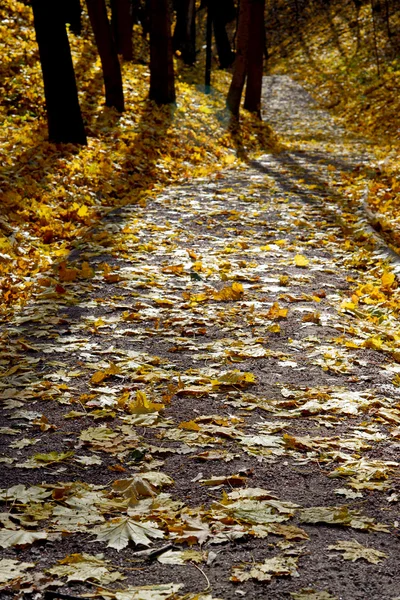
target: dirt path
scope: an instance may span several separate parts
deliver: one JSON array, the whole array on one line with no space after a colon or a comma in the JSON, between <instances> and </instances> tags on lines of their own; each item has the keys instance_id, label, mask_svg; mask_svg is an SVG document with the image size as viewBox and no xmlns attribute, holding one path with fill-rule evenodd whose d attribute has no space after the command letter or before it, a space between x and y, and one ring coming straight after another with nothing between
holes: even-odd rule
<instances>
[{"instance_id":1,"label":"dirt path","mask_svg":"<svg viewBox=\"0 0 400 600\"><path fill-rule=\"evenodd\" d=\"M0 393L2 398L3 490L0 578L15 589L2 592L4 598L19 598L17 588L31 589L36 600L45 588L76 596L130 600L181 598L352 599L394 599L400 595L398 564L398 456L400 413L396 282L344 197L343 183L369 160L367 144L346 137L300 86L285 76L265 79L265 116L282 137L287 149L217 175L213 180L188 181L142 206L127 207L108 216L102 227L76 249L56 277L42 277L42 288L30 305L2 330ZM150 554L138 554L148 545Z\"/></svg>"}]
</instances>

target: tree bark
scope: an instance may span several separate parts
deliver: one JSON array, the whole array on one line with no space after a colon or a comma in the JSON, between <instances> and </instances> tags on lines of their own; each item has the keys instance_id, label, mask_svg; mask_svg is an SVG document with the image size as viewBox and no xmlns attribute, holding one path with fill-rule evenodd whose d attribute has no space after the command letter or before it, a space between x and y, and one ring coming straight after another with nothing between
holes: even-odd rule
<instances>
[{"instance_id":1,"label":"tree bark","mask_svg":"<svg viewBox=\"0 0 400 600\"><path fill-rule=\"evenodd\" d=\"M105 0L86 0L87 9L94 34L102 65L105 88L105 104L110 107L114 107L121 113L124 109L124 102L121 71L116 48L107 14Z\"/></svg>"},{"instance_id":2,"label":"tree bark","mask_svg":"<svg viewBox=\"0 0 400 600\"><path fill-rule=\"evenodd\" d=\"M251 34L249 38L248 53L248 64L246 90L244 108L257 114L261 119L261 100L263 67L263 59L265 43L265 24L264 20L265 0L252 0L250 14L250 30Z\"/></svg>"},{"instance_id":3,"label":"tree bark","mask_svg":"<svg viewBox=\"0 0 400 600\"><path fill-rule=\"evenodd\" d=\"M175 90L171 31L169 7L169 0L150 0L150 90L149 97L157 103L162 104L174 103L176 99Z\"/></svg>"},{"instance_id":4,"label":"tree bark","mask_svg":"<svg viewBox=\"0 0 400 600\"><path fill-rule=\"evenodd\" d=\"M212 0L209 0L207 8L206 34L206 53L205 76L205 93L209 94L211 90L211 75L212 53L212 32L213 12L213 8Z\"/></svg>"},{"instance_id":5,"label":"tree bark","mask_svg":"<svg viewBox=\"0 0 400 600\"><path fill-rule=\"evenodd\" d=\"M130 61L133 59L132 36L132 8L130 0L111 0L112 20L112 27L114 38L117 48L117 52L123 56L124 60Z\"/></svg>"},{"instance_id":6,"label":"tree bark","mask_svg":"<svg viewBox=\"0 0 400 600\"><path fill-rule=\"evenodd\" d=\"M233 116L237 117L239 114L240 103L247 73L248 55L248 48L250 17L251 0L241 0L240 5L238 26L237 35L237 47L232 78L227 97L226 106Z\"/></svg>"},{"instance_id":7,"label":"tree bark","mask_svg":"<svg viewBox=\"0 0 400 600\"><path fill-rule=\"evenodd\" d=\"M34 23L39 52L44 84L49 136L49 140L55 142L86 144L87 141L79 104L75 76L63 14L60 8L54 0L31 0L34 18Z\"/></svg>"},{"instance_id":8,"label":"tree bark","mask_svg":"<svg viewBox=\"0 0 400 600\"><path fill-rule=\"evenodd\" d=\"M80 0L64 0L63 5L65 23L70 23L70 30L76 35L80 35L82 30L81 17L81 12L82 12Z\"/></svg>"},{"instance_id":9,"label":"tree bark","mask_svg":"<svg viewBox=\"0 0 400 600\"><path fill-rule=\"evenodd\" d=\"M196 41L195 0L176 0L175 6L176 10L176 23L173 36L173 51L181 50L181 56L184 63L188 65L193 65L196 60Z\"/></svg>"},{"instance_id":10,"label":"tree bark","mask_svg":"<svg viewBox=\"0 0 400 600\"><path fill-rule=\"evenodd\" d=\"M235 56L232 50L226 30L227 19L231 21L232 10L229 2L220 0L215 3L213 14L213 24L215 40L217 48L220 65L222 69L231 66L234 61Z\"/></svg>"}]
</instances>

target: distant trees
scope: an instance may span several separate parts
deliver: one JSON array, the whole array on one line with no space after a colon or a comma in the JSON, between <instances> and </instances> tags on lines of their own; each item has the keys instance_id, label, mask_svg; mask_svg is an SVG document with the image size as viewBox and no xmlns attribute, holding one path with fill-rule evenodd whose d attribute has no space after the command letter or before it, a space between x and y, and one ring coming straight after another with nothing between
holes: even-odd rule
<instances>
[{"instance_id":1,"label":"distant trees","mask_svg":"<svg viewBox=\"0 0 400 600\"><path fill-rule=\"evenodd\" d=\"M232 79L226 102L228 109L237 117L246 79L247 85L244 107L260 115L260 104L265 40L264 33L264 20L265 0L202 0L202 4L196 8L196 0L84 0L102 65L105 88L105 104L121 112L125 109L119 54L126 60L133 60L132 32L134 23L141 23L144 38L150 32L149 55L150 79L149 98L159 104L174 103L176 98L173 53L188 66L193 65L204 40L196 40L196 31L207 37L206 68L206 88L210 91L213 43L214 39L220 67L227 68L234 64ZM79 104L74 72L66 29L66 22L74 34L81 34L81 0L31 0L43 74L50 140L64 142L87 143ZM231 46L232 29L228 35L227 26L237 15L239 5L239 15L236 36L236 53ZM202 8L207 8L207 32L203 32L202 27L204 23ZM107 14L111 8L111 23ZM172 37L171 22L175 23Z\"/></svg>"}]
</instances>

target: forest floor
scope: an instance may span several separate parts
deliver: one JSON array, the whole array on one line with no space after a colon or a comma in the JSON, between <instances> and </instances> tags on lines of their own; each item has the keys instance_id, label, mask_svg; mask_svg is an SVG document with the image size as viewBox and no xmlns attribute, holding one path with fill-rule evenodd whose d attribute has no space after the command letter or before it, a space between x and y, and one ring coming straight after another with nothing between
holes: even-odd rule
<instances>
[{"instance_id":1,"label":"forest floor","mask_svg":"<svg viewBox=\"0 0 400 600\"><path fill-rule=\"evenodd\" d=\"M396 258L369 227L362 209L363 188L371 169L372 150L368 143L341 129L291 77L276 75L264 78L264 116L281 138L282 150L170 188L144 203L115 209L85 235L60 268L56 285L53 271L41 276L41 287L1 331L2 473L0 545L4 548L0 568L3 598L18 598L28 592L38 600L46 589L77 597L123 600L271 598L275 600L392 599L400 597L400 574L398 569L400 404L400 339L397 328L399 305Z\"/></svg>"}]
</instances>

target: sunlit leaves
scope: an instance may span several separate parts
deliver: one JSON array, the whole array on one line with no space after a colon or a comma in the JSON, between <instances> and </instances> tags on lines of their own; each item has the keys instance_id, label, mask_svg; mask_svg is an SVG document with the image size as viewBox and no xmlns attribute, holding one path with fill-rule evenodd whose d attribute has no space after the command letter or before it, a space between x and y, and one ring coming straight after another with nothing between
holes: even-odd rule
<instances>
[{"instance_id":1,"label":"sunlit leaves","mask_svg":"<svg viewBox=\"0 0 400 600\"><path fill-rule=\"evenodd\" d=\"M304 268L308 266L310 261L304 255L298 254L294 257L294 262L297 268L298 267Z\"/></svg>"},{"instance_id":2,"label":"sunlit leaves","mask_svg":"<svg viewBox=\"0 0 400 600\"><path fill-rule=\"evenodd\" d=\"M136 399L132 401L127 404L127 409L129 413L138 415L152 413L162 410L164 407L164 405L160 403L155 403L148 399L145 392L138 390L136 393Z\"/></svg>"}]
</instances>

